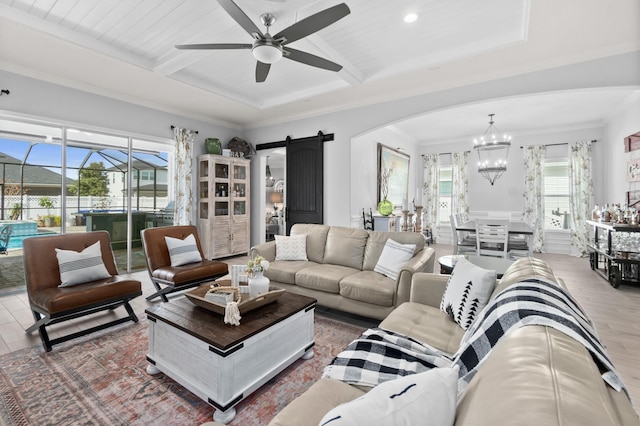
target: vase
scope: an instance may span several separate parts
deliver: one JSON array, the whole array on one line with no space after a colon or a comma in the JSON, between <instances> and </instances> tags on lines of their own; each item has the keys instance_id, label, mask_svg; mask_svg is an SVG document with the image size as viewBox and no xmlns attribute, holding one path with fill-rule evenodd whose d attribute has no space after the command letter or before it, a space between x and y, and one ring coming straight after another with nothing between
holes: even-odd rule
<instances>
[{"instance_id":1,"label":"vase","mask_svg":"<svg viewBox=\"0 0 640 426\"><path fill-rule=\"evenodd\" d=\"M208 138L206 139L205 140L205 149L208 155L209 154L215 154L219 155L222 154L222 150L221 141L217 138Z\"/></svg>"},{"instance_id":2,"label":"vase","mask_svg":"<svg viewBox=\"0 0 640 426\"><path fill-rule=\"evenodd\" d=\"M269 278L265 277L262 271L258 272L254 272L253 277L249 279L249 283L250 299L266 293L269 291L269 286L270 282Z\"/></svg>"},{"instance_id":3,"label":"vase","mask_svg":"<svg viewBox=\"0 0 640 426\"><path fill-rule=\"evenodd\" d=\"M377 211L383 216L389 216L393 211L393 205L387 198L384 199L378 203L377 207Z\"/></svg>"}]
</instances>

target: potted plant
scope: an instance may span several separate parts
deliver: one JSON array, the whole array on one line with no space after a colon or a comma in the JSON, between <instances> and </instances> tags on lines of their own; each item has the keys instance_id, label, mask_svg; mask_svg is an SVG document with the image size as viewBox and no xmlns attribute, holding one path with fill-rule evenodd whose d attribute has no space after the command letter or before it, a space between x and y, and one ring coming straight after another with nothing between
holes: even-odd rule
<instances>
[{"instance_id":1,"label":"potted plant","mask_svg":"<svg viewBox=\"0 0 640 426\"><path fill-rule=\"evenodd\" d=\"M55 202L50 197L44 196L39 199L38 203L40 207L48 209L47 210L47 214L44 218L45 226L49 227L53 226L53 222L54 218L49 211L55 206Z\"/></svg>"}]
</instances>

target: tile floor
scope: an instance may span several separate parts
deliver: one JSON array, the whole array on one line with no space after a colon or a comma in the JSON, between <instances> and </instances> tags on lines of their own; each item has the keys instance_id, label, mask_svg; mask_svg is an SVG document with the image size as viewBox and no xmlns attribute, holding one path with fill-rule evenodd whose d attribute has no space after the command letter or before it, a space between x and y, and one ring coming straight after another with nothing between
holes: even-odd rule
<instances>
[{"instance_id":1,"label":"tile floor","mask_svg":"<svg viewBox=\"0 0 640 426\"><path fill-rule=\"evenodd\" d=\"M587 312L594 322L601 338L614 364L620 373L631 395L636 410L640 413L640 370L637 363L640 358L640 286L624 285L617 289L612 288L607 282L589 268L588 259L554 254L536 254L536 256L548 262L558 276L564 279L570 291ZM19 349L38 345L38 350L41 350L38 334L27 335L24 330L34 322L28 307L27 296L25 291L0 297L0 355ZM57 325L57 331L52 331L51 336L90 327L103 317L124 316L124 309L120 308L114 312L102 313ZM131 274L143 283L143 295L131 303L139 317L144 317L144 310L151 304L160 302L147 302L145 296L154 291L146 270ZM438 244L430 246L436 249L436 258L442 255L451 254L451 246ZM245 264L247 257L237 257L224 260L230 264ZM345 315L344 320L357 322L360 320ZM434 270L439 271L437 261ZM360 319L365 326L368 321Z\"/></svg>"}]
</instances>

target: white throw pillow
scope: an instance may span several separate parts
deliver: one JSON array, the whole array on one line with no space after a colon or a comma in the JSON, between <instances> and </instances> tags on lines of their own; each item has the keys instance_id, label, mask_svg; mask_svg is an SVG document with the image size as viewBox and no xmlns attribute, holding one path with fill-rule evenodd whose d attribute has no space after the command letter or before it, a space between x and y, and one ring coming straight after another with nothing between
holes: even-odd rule
<instances>
[{"instance_id":1,"label":"white throw pillow","mask_svg":"<svg viewBox=\"0 0 640 426\"><path fill-rule=\"evenodd\" d=\"M306 245L307 235L305 234L298 234L300 235L285 236L277 235L275 236L276 246L276 261L294 261L298 260L307 261Z\"/></svg>"},{"instance_id":2,"label":"white throw pillow","mask_svg":"<svg viewBox=\"0 0 640 426\"><path fill-rule=\"evenodd\" d=\"M179 266L196 262L201 262L202 258L198 249L194 234L191 234L183 239L182 239L165 236L165 240L167 245L171 262L171 266Z\"/></svg>"},{"instance_id":3,"label":"white throw pillow","mask_svg":"<svg viewBox=\"0 0 640 426\"><path fill-rule=\"evenodd\" d=\"M401 269L413 256L416 248L416 244L402 244L390 239L388 239L385 244L377 263L374 268L374 271L382 274L394 280L396 280Z\"/></svg>"},{"instance_id":4,"label":"white throw pillow","mask_svg":"<svg viewBox=\"0 0 640 426\"><path fill-rule=\"evenodd\" d=\"M104 264L102 258L100 241L98 241L80 252L71 250L55 249L60 271L60 278L61 282L60 287L66 287L111 277Z\"/></svg>"},{"instance_id":5,"label":"white throw pillow","mask_svg":"<svg viewBox=\"0 0 640 426\"><path fill-rule=\"evenodd\" d=\"M369 426L382 425L418 425L425 424L442 426L453 425L455 418L457 398L458 370L457 366L453 368L436 368L420 373L407 376L381 383L362 396L352 401L340 405L334 408L325 415L320 422L319 426L365 425Z\"/></svg>"},{"instance_id":6,"label":"white throw pillow","mask_svg":"<svg viewBox=\"0 0 640 426\"><path fill-rule=\"evenodd\" d=\"M496 285L496 271L483 269L475 265L464 258L460 258L457 262L450 277L444 294L441 302L440 309L447 314L461 327L466 330L473 322L478 313L485 307Z\"/></svg>"}]
</instances>

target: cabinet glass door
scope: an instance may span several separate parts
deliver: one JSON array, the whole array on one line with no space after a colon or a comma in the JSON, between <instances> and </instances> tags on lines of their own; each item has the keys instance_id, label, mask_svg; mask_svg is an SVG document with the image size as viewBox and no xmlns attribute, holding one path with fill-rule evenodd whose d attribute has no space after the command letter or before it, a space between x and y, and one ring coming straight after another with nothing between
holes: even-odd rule
<instances>
[{"instance_id":1,"label":"cabinet glass door","mask_svg":"<svg viewBox=\"0 0 640 426\"><path fill-rule=\"evenodd\" d=\"M234 180L245 180L247 175L246 167L247 166L243 165L234 164L233 167L233 176Z\"/></svg>"}]
</instances>

